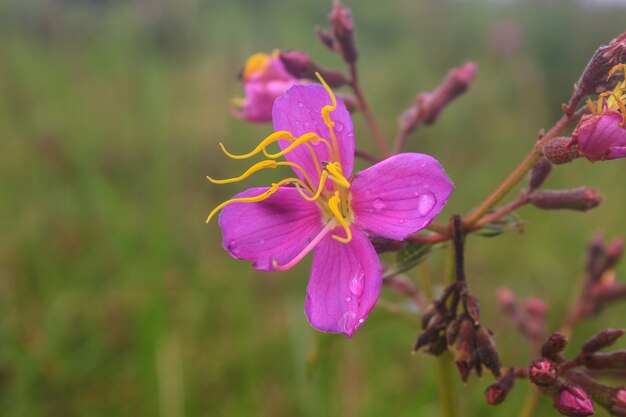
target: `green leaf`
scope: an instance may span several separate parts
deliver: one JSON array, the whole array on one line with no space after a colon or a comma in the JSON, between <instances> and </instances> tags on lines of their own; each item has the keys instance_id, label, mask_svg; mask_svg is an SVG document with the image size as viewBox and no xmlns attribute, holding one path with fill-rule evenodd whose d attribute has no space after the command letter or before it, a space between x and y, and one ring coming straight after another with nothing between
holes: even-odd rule
<instances>
[{"instance_id":1,"label":"green leaf","mask_svg":"<svg viewBox=\"0 0 626 417\"><path fill-rule=\"evenodd\" d=\"M474 233L484 237L494 237L509 231L516 231L523 234L527 222L523 220L514 212L512 212L490 223L489 223L479 230Z\"/></svg>"},{"instance_id":2,"label":"green leaf","mask_svg":"<svg viewBox=\"0 0 626 417\"><path fill-rule=\"evenodd\" d=\"M425 259L432 252L443 247L443 244L419 243L406 243L396 255L396 264L382 275L384 278L396 275L406 271L417 265Z\"/></svg>"}]
</instances>

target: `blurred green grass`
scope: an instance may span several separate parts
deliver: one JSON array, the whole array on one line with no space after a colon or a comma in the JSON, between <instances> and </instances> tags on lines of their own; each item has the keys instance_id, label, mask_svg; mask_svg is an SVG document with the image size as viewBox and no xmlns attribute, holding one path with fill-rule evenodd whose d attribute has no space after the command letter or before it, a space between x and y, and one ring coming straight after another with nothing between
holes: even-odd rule
<instances>
[{"instance_id":1,"label":"blurred green grass","mask_svg":"<svg viewBox=\"0 0 626 417\"><path fill-rule=\"evenodd\" d=\"M316 334L308 326L302 312L309 263L283 274L260 273L228 257L221 247L218 227L203 222L211 208L246 185L215 187L206 182L205 176L226 177L242 169L218 153L218 140L237 151L249 148L272 129L268 126L251 126L231 119L226 109L230 98L241 93L235 74L249 53L276 48L307 50L324 65L342 65L316 43L312 27L325 22L329 4L303 1L82 1L32 0L0 3L0 391L0 408L5 416L205 416L438 415L433 358L408 354L418 326L377 308L351 342L340 336ZM365 90L387 133L393 132L396 116L418 91L433 89L447 69L471 58L477 60L481 71L469 94L453 105L433 128L424 129L409 142L408 149L432 154L442 162L457 188L440 220L469 209L497 184L532 145L539 129L555 121L572 85L594 48L624 31L625 9L584 9L569 1L532 1L503 6L487 2L402 2L352 2L361 50L361 69ZM482 299L486 324L494 329L505 363L524 365L529 359L522 339L498 314L493 302L496 287L507 284L521 295L543 295L550 301L550 329L557 329L580 277L585 241L596 231L610 236L626 232L623 161L593 164L578 161L555 170L546 187L556 188L586 185L601 190L606 202L591 213L540 212L524 207L519 214L530 222L524 235L510 234L495 239L469 238L468 262L470 285ZM491 381L485 378L461 389L463 415L511 416L521 405L528 387L522 382L502 407L485 406L482 391ZM573 336L576 344L599 328L623 326L624 305L608 309ZM357 138L362 148L372 148L360 115L356 115ZM428 265L434 276L440 276L444 255L435 253ZM540 415L551 413L549 401L542 398ZM514 35L508 46L493 40L504 38L508 30Z\"/></svg>"}]
</instances>

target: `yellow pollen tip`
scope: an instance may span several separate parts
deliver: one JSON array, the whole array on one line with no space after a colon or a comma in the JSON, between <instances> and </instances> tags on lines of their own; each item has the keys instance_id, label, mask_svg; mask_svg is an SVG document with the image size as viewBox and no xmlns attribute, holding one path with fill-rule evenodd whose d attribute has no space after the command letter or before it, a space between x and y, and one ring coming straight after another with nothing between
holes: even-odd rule
<instances>
[{"instance_id":1,"label":"yellow pollen tip","mask_svg":"<svg viewBox=\"0 0 626 417\"><path fill-rule=\"evenodd\" d=\"M270 55L260 52L249 57L246 61L243 72L243 79L246 80L250 77L255 74L263 71L268 66L270 59Z\"/></svg>"},{"instance_id":2,"label":"yellow pollen tip","mask_svg":"<svg viewBox=\"0 0 626 417\"><path fill-rule=\"evenodd\" d=\"M348 180L344 176L342 172L341 164L337 162L333 162L335 163L330 163L326 165L326 169L330 175L330 179L337 184L347 189L351 188Z\"/></svg>"}]
</instances>

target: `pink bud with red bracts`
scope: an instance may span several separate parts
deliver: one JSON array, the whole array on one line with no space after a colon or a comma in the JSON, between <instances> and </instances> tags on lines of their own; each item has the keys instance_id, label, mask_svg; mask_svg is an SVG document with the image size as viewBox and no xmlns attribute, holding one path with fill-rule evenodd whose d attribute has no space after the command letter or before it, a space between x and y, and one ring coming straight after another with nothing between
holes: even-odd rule
<instances>
[{"instance_id":1,"label":"pink bud with red bracts","mask_svg":"<svg viewBox=\"0 0 626 417\"><path fill-rule=\"evenodd\" d=\"M580 154L591 161L598 161L622 158L626 157L626 126L622 125L624 118L618 111L611 110L596 114L584 115L572 134L572 139L570 144L577 144Z\"/></svg>"},{"instance_id":2,"label":"pink bud with red bracts","mask_svg":"<svg viewBox=\"0 0 626 417\"><path fill-rule=\"evenodd\" d=\"M592 415L594 414L594 408L592 400L586 392L581 388L577 386L565 386L555 398L554 406L561 414L572 417L580 417Z\"/></svg>"},{"instance_id":3,"label":"pink bud with red bracts","mask_svg":"<svg viewBox=\"0 0 626 417\"><path fill-rule=\"evenodd\" d=\"M551 360L541 358L533 361L529 367L529 379L535 384L541 386L549 386L555 383L558 375L556 366Z\"/></svg>"},{"instance_id":4,"label":"pink bud with red bracts","mask_svg":"<svg viewBox=\"0 0 626 417\"><path fill-rule=\"evenodd\" d=\"M612 400L612 405L610 408L611 414L617 416L626 416L626 388L622 387L617 390Z\"/></svg>"}]
</instances>

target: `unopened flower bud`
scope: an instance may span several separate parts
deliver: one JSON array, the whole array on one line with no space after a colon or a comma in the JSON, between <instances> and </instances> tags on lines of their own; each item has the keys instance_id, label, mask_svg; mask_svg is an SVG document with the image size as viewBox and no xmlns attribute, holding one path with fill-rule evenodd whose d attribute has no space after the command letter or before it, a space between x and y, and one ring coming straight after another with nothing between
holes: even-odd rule
<instances>
[{"instance_id":1,"label":"unopened flower bud","mask_svg":"<svg viewBox=\"0 0 626 417\"><path fill-rule=\"evenodd\" d=\"M550 210L559 209L566 209L580 211L587 211L596 207L601 203L602 198L596 190L584 187L565 190L543 190L534 192L529 195L529 201L537 208Z\"/></svg>"},{"instance_id":2,"label":"unopened flower bud","mask_svg":"<svg viewBox=\"0 0 626 417\"><path fill-rule=\"evenodd\" d=\"M565 386L556 396L554 400L554 406L561 414L572 417L577 417L588 416L594 414L594 409L592 401L588 394L581 388L577 386Z\"/></svg>"},{"instance_id":3,"label":"unopened flower bud","mask_svg":"<svg viewBox=\"0 0 626 417\"><path fill-rule=\"evenodd\" d=\"M515 296L513 292L509 289L505 287L500 287L497 291L497 300L500 305L505 311L509 311L515 307Z\"/></svg>"},{"instance_id":4,"label":"unopened flower bud","mask_svg":"<svg viewBox=\"0 0 626 417\"><path fill-rule=\"evenodd\" d=\"M542 346L541 351L541 355L546 358L550 359L554 359L558 354L564 350L567 345L567 338L562 334L557 332L552 334L548 339Z\"/></svg>"},{"instance_id":5,"label":"unopened flower bud","mask_svg":"<svg viewBox=\"0 0 626 417\"><path fill-rule=\"evenodd\" d=\"M620 236L614 239L610 244L606 246L607 265L607 269L611 268L615 266L622 256L624 249L624 238Z\"/></svg>"},{"instance_id":6,"label":"unopened flower bud","mask_svg":"<svg viewBox=\"0 0 626 417\"><path fill-rule=\"evenodd\" d=\"M442 337L440 334L436 339L435 341L431 342L426 352L432 355L437 356L441 355L443 353L447 350L447 343L445 337Z\"/></svg>"},{"instance_id":7,"label":"unopened flower bud","mask_svg":"<svg viewBox=\"0 0 626 417\"><path fill-rule=\"evenodd\" d=\"M568 137L556 137L543 146L543 153L550 163L557 165L568 163L576 159L580 156L579 150L575 143L572 143L572 139Z\"/></svg>"},{"instance_id":8,"label":"unopened flower bud","mask_svg":"<svg viewBox=\"0 0 626 417\"><path fill-rule=\"evenodd\" d=\"M620 417L626 417L626 388L622 387L617 389L612 400L612 405L610 409L612 415Z\"/></svg>"},{"instance_id":9,"label":"unopened flower bud","mask_svg":"<svg viewBox=\"0 0 626 417\"><path fill-rule=\"evenodd\" d=\"M309 55L301 51L288 51L280 53L280 58L286 70L294 77L300 79L306 79L317 80L317 74L318 72L331 88L336 88L345 85L348 81L341 71L330 69L323 69L311 59Z\"/></svg>"},{"instance_id":10,"label":"unopened flower bud","mask_svg":"<svg viewBox=\"0 0 626 417\"><path fill-rule=\"evenodd\" d=\"M354 37L354 24L351 11L338 0L335 0L329 18L330 23L333 34L339 46L342 55L345 61L349 63L353 63L356 62L358 55Z\"/></svg>"},{"instance_id":11,"label":"unopened flower bud","mask_svg":"<svg viewBox=\"0 0 626 417\"><path fill-rule=\"evenodd\" d=\"M541 386L549 386L555 383L558 375L556 365L551 361L542 357L541 359L537 359L532 362L529 367L529 379L535 384Z\"/></svg>"},{"instance_id":12,"label":"unopened flower bud","mask_svg":"<svg viewBox=\"0 0 626 417\"><path fill-rule=\"evenodd\" d=\"M626 369L626 351L620 350L622 351L618 351L607 353L595 353L584 358L584 363L587 368L594 369Z\"/></svg>"},{"instance_id":13,"label":"unopened flower bud","mask_svg":"<svg viewBox=\"0 0 626 417\"><path fill-rule=\"evenodd\" d=\"M582 352L587 354L594 353L613 344L622 336L626 333L625 329L605 329L588 339L585 343L582 348Z\"/></svg>"},{"instance_id":14,"label":"unopened flower bud","mask_svg":"<svg viewBox=\"0 0 626 417\"><path fill-rule=\"evenodd\" d=\"M532 318L537 319L543 319L547 316L548 309L544 301L538 297L529 297L524 299L522 304L525 310Z\"/></svg>"},{"instance_id":15,"label":"unopened flower bud","mask_svg":"<svg viewBox=\"0 0 626 417\"><path fill-rule=\"evenodd\" d=\"M486 389L485 394L488 405L497 405L503 402L508 394L512 389L514 385L514 379L513 375L509 373L504 376L497 381Z\"/></svg>"},{"instance_id":16,"label":"unopened flower bud","mask_svg":"<svg viewBox=\"0 0 626 417\"><path fill-rule=\"evenodd\" d=\"M501 362L492 337L488 330L483 326L479 326L475 332L475 342L478 355L481 361L493 374L496 378L500 376Z\"/></svg>"},{"instance_id":17,"label":"unopened flower bud","mask_svg":"<svg viewBox=\"0 0 626 417\"><path fill-rule=\"evenodd\" d=\"M316 26L315 30L318 38L322 44L323 44L328 48L333 51L337 51L338 48L336 40L331 33L327 30L319 26Z\"/></svg>"},{"instance_id":18,"label":"unopened flower bud","mask_svg":"<svg viewBox=\"0 0 626 417\"><path fill-rule=\"evenodd\" d=\"M530 173L529 185L531 190L537 189L543 184L550 174L553 166L551 162L545 157L543 157L535 164Z\"/></svg>"},{"instance_id":19,"label":"unopened flower bud","mask_svg":"<svg viewBox=\"0 0 626 417\"><path fill-rule=\"evenodd\" d=\"M360 104L356 96L352 94L348 93L336 93L336 94L343 102L349 112L352 113L360 109Z\"/></svg>"},{"instance_id":20,"label":"unopened flower bud","mask_svg":"<svg viewBox=\"0 0 626 417\"><path fill-rule=\"evenodd\" d=\"M463 318L458 318L450 322L450 323L446 329L446 339L448 346L454 346L458 336L462 319Z\"/></svg>"},{"instance_id":21,"label":"unopened flower bud","mask_svg":"<svg viewBox=\"0 0 626 417\"><path fill-rule=\"evenodd\" d=\"M413 348L413 352L417 351L421 348L430 344L437 340L439 331L434 328L427 328L421 332L418 336L415 343Z\"/></svg>"}]
</instances>

